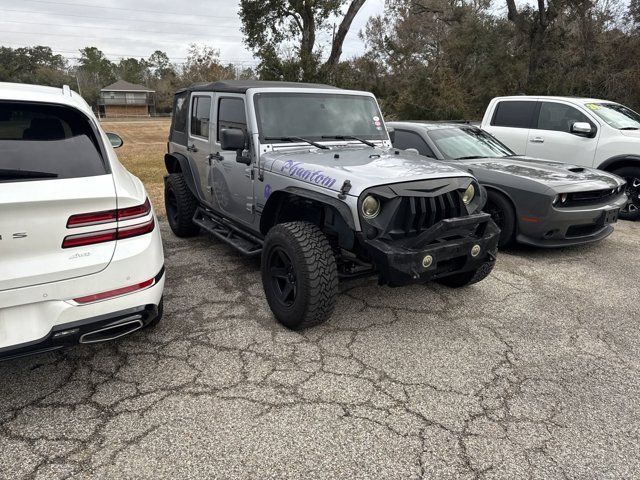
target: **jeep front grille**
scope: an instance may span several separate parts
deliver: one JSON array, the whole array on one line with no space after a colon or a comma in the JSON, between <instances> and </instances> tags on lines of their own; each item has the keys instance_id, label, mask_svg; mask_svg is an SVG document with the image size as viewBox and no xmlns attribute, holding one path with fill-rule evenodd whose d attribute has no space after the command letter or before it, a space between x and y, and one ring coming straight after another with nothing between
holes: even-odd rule
<instances>
[{"instance_id":1,"label":"jeep front grille","mask_svg":"<svg viewBox=\"0 0 640 480\"><path fill-rule=\"evenodd\" d=\"M393 221L389 234L395 238L411 236L416 235L429 228L444 219L453 218L467 215L466 209L462 201L460 193L456 190L438 196L432 197L403 197L402 202Z\"/></svg>"}]
</instances>

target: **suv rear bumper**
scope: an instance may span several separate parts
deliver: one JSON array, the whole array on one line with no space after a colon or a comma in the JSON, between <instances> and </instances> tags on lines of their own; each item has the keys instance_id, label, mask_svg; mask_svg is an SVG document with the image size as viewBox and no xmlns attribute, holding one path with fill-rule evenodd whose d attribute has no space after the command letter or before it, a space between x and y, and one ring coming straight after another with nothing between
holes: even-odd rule
<instances>
[{"instance_id":1,"label":"suv rear bumper","mask_svg":"<svg viewBox=\"0 0 640 480\"><path fill-rule=\"evenodd\" d=\"M152 304L131 308L65 324L54 326L44 338L22 344L0 348L0 361L8 360L34 354L50 352L82 343L96 343L115 339L134 332L148 325L162 313L161 303L158 305Z\"/></svg>"},{"instance_id":2,"label":"suv rear bumper","mask_svg":"<svg viewBox=\"0 0 640 480\"><path fill-rule=\"evenodd\" d=\"M469 272L496 258L500 230L485 212L469 216L443 220L413 239L390 241L376 239L363 241L380 275L380 283L392 286L400 286L412 283L422 283L458 273ZM426 256L432 256L431 264L426 267L424 262ZM471 252L475 246L479 246L480 251L475 257Z\"/></svg>"}]
</instances>

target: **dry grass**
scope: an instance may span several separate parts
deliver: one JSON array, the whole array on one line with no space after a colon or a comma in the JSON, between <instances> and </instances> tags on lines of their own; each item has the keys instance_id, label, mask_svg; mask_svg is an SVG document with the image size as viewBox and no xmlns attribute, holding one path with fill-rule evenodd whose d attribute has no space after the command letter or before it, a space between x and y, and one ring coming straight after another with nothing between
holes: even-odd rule
<instances>
[{"instance_id":1,"label":"dry grass","mask_svg":"<svg viewBox=\"0 0 640 480\"><path fill-rule=\"evenodd\" d=\"M166 145L170 124L170 119L146 119L136 120L132 119L128 121L123 120L113 121L102 121L102 125L105 131L116 133L124 139L124 145L117 150L119 160L129 171L141 179L147 190L157 215L161 217L165 216L163 193L163 177L166 173L164 166L164 155L166 151Z\"/></svg>"}]
</instances>

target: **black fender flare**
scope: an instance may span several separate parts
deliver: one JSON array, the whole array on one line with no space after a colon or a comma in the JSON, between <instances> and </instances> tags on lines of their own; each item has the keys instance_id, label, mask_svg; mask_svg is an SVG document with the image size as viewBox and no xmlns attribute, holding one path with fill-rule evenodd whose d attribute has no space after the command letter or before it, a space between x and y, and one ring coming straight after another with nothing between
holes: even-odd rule
<instances>
[{"instance_id":1,"label":"black fender flare","mask_svg":"<svg viewBox=\"0 0 640 480\"><path fill-rule=\"evenodd\" d=\"M270 222L275 214L278 207L279 199L286 195L291 195L315 201L333 208L340 216L351 230L355 232L355 223L352 215L351 210L347 204L337 198L337 192L335 197L311 190L307 190L299 187L289 187L271 193L262 211L260 222L260 231L265 234Z\"/></svg>"},{"instance_id":2,"label":"black fender flare","mask_svg":"<svg viewBox=\"0 0 640 480\"><path fill-rule=\"evenodd\" d=\"M167 153L164 157L165 166L167 171L169 174L176 173L180 173L182 174L189 189L196 198L201 199L202 197L197 187L198 184L195 179L194 173L187 157L179 153Z\"/></svg>"},{"instance_id":3,"label":"black fender flare","mask_svg":"<svg viewBox=\"0 0 640 480\"><path fill-rule=\"evenodd\" d=\"M603 170L611 172L616 169L626 166L636 166L640 167L640 155L628 154L623 155L618 155L610 158L601 163L597 168Z\"/></svg>"}]
</instances>

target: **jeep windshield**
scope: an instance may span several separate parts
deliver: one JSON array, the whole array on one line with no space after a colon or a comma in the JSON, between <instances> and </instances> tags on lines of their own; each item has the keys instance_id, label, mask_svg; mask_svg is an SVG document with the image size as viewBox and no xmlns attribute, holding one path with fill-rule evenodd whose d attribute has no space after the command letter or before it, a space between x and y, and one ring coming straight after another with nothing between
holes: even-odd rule
<instances>
[{"instance_id":1,"label":"jeep windshield","mask_svg":"<svg viewBox=\"0 0 640 480\"><path fill-rule=\"evenodd\" d=\"M495 138L482 130L475 128L443 128L429 131L428 135L435 144L445 158L459 160L467 159L484 158L503 157L514 156L515 154Z\"/></svg>"},{"instance_id":2,"label":"jeep windshield","mask_svg":"<svg viewBox=\"0 0 640 480\"><path fill-rule=\"evenodd\" d=\"M264 142L274 138L291 138L298 137L313 141L348 140L354 139L363 140L388 140L380 111L373 97L358 95L315 93L268 93L255 94L255 104L260 140Z\"/></svg>"},{"instance_id":3,"label":"jeep windshield","mask_svg":"<svg viewBox=\"0 0 640 480\"><path fill-rule=\"evenodd\" d=\"M87 177L107 174L107 169L96 136L88 119L73 108L44 104L12 102L0 102L0 182Z\"/></svg>"},{"instance_id":4,"label":"jeep windshield","mask_svg":"<svg viewBox=\"0 0 640 480\"><path fill-rule=\"evenodd\" d=\"M620 104L606 103L588 103L585 106L610 126L616 129L623 130L636 130L640 129L640 114Z\"/></svg>"}]
</instances>

